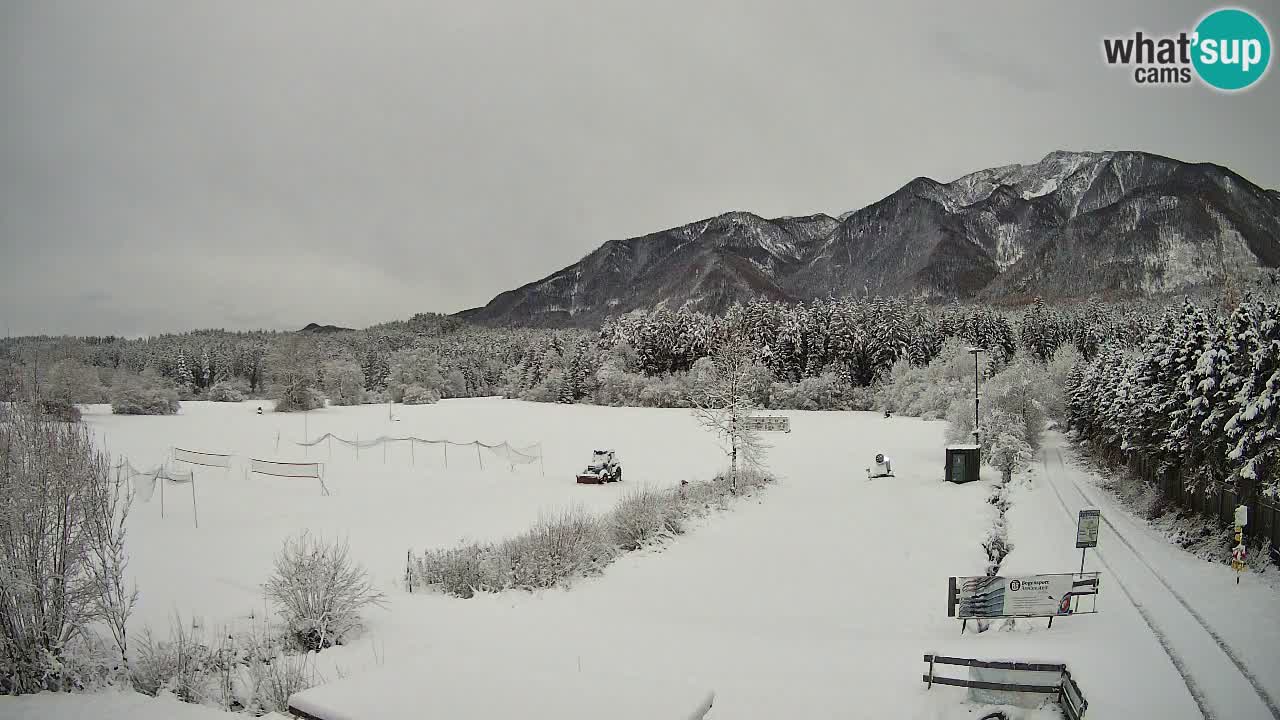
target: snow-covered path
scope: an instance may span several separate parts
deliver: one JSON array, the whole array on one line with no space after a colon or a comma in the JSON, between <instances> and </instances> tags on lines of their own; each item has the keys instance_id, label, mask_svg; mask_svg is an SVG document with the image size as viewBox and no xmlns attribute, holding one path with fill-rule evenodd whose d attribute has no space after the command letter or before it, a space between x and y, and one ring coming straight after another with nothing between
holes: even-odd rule
<instances>
[{"instance_id":1,"label":"snow-covered path","mask_svg":"<svg viewBox=\"0 0 1280 720\"><path fill-rule=\"evenodd\" d=\"M1179 671L1202 713L1209 718L1280 718L1276 699L1280 697L1280 604L1273 589L1244 581L1236 586L1234 573L1225 567L1206 563L1174 546L1134 518L1092 483L1088 473L1065 462L1066 449L1060 436L1051 435L1042 453L1043 476L1055 495L1064 517L1073 523L1081 507L1100 507L1104 516L1097 549L1092 552L1090 568L1103 570L1103 582L1118 589L1138 610Z\"/></svg>"}]
</instances>

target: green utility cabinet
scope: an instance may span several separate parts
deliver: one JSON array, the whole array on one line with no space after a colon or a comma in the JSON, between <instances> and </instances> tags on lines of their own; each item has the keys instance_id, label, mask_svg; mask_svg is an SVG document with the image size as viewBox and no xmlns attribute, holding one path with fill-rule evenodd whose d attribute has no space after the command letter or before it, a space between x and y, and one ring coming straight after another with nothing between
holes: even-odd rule
<instances>
[{"instance_id":1,"label":"green utility cabinet","mask_svg":"<svg viewBox=\"0 0 1280 720\"><path fill-rule=\"evenodd\" d=\"M981 460L981 450L979 445L954 445L946 447L946 457L945 478L947 482L961 484L975 481L979 479Z\"/></svg>"}]
</instances>

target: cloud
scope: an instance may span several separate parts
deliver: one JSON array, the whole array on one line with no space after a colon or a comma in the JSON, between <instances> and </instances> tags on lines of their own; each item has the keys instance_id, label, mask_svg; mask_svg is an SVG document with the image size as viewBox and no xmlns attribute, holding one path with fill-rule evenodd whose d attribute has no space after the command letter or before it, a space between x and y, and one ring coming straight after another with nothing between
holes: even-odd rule
<instances>
[{"instance_id":1,"label":"cloud","mask_svg":"<svg viewBox=\"0 0 1280 720\"><path fill-rule=\"evenodd\" d=\"M1175 28L1197 16L1187 8L1005 6L986 14L970 5L905 2L869 9L851 3L804 0L783 4L731 0L584 5L578 2L366 3L246 4L122 1L109 4L7 3L0 5L0 248L0 320L23 332L148 333L202 327L298 327L310 321L360 327L425 311L458 311L571 264L606 240L651 232L739 208L769 215L837 214L881 199L918 174L947 180L982 167L1034 161L1052 150L1126 147L1226 165L1262 185L1280 186L1280 155L1268 120L1280 112L1275 86L1230 99L1194 89L1143 93L1098 61L1099 38L1134 26Z\"/></svg>"}]
</instances>

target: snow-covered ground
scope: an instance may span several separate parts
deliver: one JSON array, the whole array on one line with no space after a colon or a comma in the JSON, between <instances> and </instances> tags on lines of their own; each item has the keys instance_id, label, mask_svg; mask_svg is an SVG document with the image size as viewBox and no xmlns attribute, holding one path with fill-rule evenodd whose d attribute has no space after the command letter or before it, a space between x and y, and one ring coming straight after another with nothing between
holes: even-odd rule
<instances>
[{"instance_id":1,"label":"snow-covered ground","mask_svg":"<svg viewBox=\"0 0 1280 720\"><path fill-rule=\"evenodd\" d=\"M143 596L138 620L163 631L173 610L201 616L207 626L238 622L263 606L260 589L281 539L300 528L343 535L391 599L387 608L369 610L361 637L320 654L320 671L332 683L311 696L324 705L369 717L420 716L428 709L455 717L476 717L482 696L533 694L546 675L591 673L617 683L619 695L659 695L674 685L715 692L715 718L839 717L976 718L961 689L922 684L923 653L1067 663L1090 702L1089 718L1198 717L1201 711L1181 672L1191 675L1216 718L1269 717L1269 711L1228 659L1200 658L1179 670L1161 643L1195 657L1221 649L1179 645L1178 632L1196 643L1195 628L1184 633L1166 590L1118 554L1125 545L1106 528L1088 567L1104 572L1098 614L1061 618L1048 630L1042 620L1019 621L1014 629L960 634L959 622L946 618L947 576L982 574L987 560L979 544L995 519L990 480L959 487L942 483L944 423L860 413L791 412L793 433L771 436L770 466L782 477L777 485L704 522L666 547L626 555L601 577L580 581L571 590L485 595L468 600L402 590L404 551L519 533L543 512L575 503L603 511L630 485L707 477L724 464L723 454L686 411L550 405L487 399L394 409L401 422L388 421L386 407L332 408L308 414L309 435L394 435L544 445L546 476L534 465L509 470L451 454L449 467L422 452L362 450L358 463L351 448L312 448L307 455L326 461L330 496L322 497L313 482L198 470L200 528L192 528L189 495L170 485L163 520L156 499L137 508L129 530L133 565ZM253 405L184 404L182 415L170 418L114 417L99 409L86 415L110 450L142 468L161 461L171 445L264 458L301 459L302 415L254 415ZM1192 605L1202 602L1210 626L1264 688L1280 679L1276 596L1172 548L1138 545L1155 537L1104 504L1104 513ZM1048 461L1013 493L1007 521L1014 548L1002 568L1007 573L1071 572L1078 568L1070 480L1095 497L1083 476ZM612 486L577 486L571 479L593 447L615 446L626 468L626 482ZM79 718L72 699L0 699L0 717ZM863 470L878 450L892 456L897 477L868 481ZM139 699L114 693L97 698L103 707ZM1010 717L1056 717L1055 712L1010 710ZM189 717L167 705L163 717Z\"/></svg>"}]
</instances>

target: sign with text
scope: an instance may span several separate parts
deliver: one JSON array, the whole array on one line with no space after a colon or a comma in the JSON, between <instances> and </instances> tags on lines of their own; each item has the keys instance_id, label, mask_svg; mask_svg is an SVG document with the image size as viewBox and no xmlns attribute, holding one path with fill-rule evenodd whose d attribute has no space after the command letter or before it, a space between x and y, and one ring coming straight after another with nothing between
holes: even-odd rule
<instances>
[{"instance_id":1,"label":"sign with text","mask_svg":"<svg viewBox=\"0 0 1280 720\"><path fill-rule=\"evenodd\" d=\"M1097 594L1099 572L1076 574L1050 574L1012 577L994 576L952 577L949 584L948 616L963 619L976 618L1047 617L1095 612L1073 610L1071 597Z\"/></svg>"},{"instance_id":2,"label":"sign with text","mask_svg":"<svg viewBox=\"0 0 1280 720\"><path fill-rule=\"evenodd\" d=\"M752 416L747 419L747 425L749 429L759 431L771 431L788 433L791 431L789 417L785 416Z\"/></svg>"},{"instance_id":3,"label":"sign with text","mask_svg":"<svg viewBox=\"0 0 1280 720\"><path fill-rule=\"evenodd\" d=\"M1099 509L1083 509L1079 512L1077 532L1076 548L1089 548L1097 546L1101 518Z\"/></svg>"}]
</instances>

